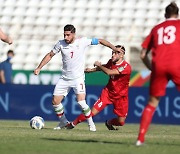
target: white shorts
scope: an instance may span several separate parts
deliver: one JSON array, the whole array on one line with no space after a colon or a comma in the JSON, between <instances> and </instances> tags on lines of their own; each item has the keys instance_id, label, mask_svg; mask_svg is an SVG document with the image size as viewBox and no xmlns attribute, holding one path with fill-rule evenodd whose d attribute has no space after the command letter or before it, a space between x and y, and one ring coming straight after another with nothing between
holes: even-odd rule
<instances>
[{"instance_id":1,"label":"white shorts","mask_svg":"<svg viewBox=\"0 0 180 154\"><path fill-rule=\"evenodd\" d=\"M53 95L59 96L60 95L66 96L69 92L72 87L75 94L81 94L86 93L85 83L84 80L84 76L83 76L81 77L80 77L76 79L65 79L61 77L60 78L57 83L55 87Z\"/></svg>"}]
</instances>

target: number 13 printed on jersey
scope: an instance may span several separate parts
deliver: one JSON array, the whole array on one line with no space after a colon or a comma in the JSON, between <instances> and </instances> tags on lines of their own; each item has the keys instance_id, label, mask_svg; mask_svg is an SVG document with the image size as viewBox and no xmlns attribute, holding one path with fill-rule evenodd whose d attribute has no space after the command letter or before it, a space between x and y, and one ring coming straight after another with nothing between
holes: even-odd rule
<instances>
[{"instance_id":1,"label":"number 13 printed on jersey","mask_svg":"<svg viewBox=\"0 0 180 154\"><path fill-rule=\"evenodd\" d=\"M176 33L176 27L174 26L166 26L168 27L163 27L159 28L157 32L158 32L158 45L160 45L164 43L165 44L170 44L174 42L176 38L175 31Z\"/></svg>"}]
</instances>

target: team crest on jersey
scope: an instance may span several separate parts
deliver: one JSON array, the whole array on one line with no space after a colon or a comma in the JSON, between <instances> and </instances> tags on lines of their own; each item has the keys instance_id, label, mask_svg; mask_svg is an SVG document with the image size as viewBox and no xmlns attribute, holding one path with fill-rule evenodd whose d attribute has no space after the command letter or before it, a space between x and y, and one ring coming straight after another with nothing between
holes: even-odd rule
<instances>
[{"instance_id":1,"label":"team crest on jersey","mask_svg":"<svg viewBox=\"0 0 180 154\"><path fill-rule=\"evenodd\" d=\"M118 68L118 69L121 73L127 66L127 64L125 64L124 68L123 66Z\"/></svg>"},{"instance_id":2,"label":"team crest on jersey","mask_svg":"<svg viewBox=\"0 0 180 154\"><path fill-rule=\"evenodd\" d=\"M124 67L119 67L118 69L121 73L124 69Z\"/></svg>"}]
</instances>

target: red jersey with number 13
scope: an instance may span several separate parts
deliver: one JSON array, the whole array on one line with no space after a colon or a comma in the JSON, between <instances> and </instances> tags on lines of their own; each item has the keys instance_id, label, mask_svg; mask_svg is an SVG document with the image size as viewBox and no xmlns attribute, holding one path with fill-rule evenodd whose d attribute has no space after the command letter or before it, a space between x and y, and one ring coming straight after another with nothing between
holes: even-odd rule
<instances>
[{"instance_id":1,"label":"red jersey with number 13","mask_svg":"<svg viewBox=\"0 0 180 154\"><path fill-rule=\"evenodd\" d=\"M119 64L113 64L111 58L105 66L106 67L110 69L116 69L121 73L117 75L111 75L108 83L104 89L108 90L109 97L112 99L117 99L122 96L128 96L128 91L130 78L131 72L131 67L125 60L123 61Z\"/></svg>"},{"instance_id":2,"label":"red jersey with number 13","mask_svg":"<svg viewBox=\"0 0 180 154\"><path fill-rule=\"evenodd\" d=\"M180 24L180 20L173 18L171 18L157 25L153 28L151 32L147 37L142 44L142 47L145 49L151 49L152 53L152 64L157 66L166 67L174 67L178 65L180 66Z\"/></svg>"}]
</instances>

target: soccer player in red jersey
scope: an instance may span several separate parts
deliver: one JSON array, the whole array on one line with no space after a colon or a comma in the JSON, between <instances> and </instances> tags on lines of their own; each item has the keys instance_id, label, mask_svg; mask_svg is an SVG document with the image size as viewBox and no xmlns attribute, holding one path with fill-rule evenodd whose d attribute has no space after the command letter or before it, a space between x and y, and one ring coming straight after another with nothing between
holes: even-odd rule
<instances>
[{"instance_id":1,"label":"soccer player in red jersey","mask_svg":"<svg viewBox=\"0 0 180 154\"><path fill-rule=\"evenodd\" d=\"M180 20L178 19L179 9L175 2L171 2L165 9L165 15L166 21L163 22L155 26L151 31L149 35L142 44L141 58L144 64L151 70L150 89L150 97L148 103L144 109L141 119L139 133L136 145L139 146L143 145L145 139L145 135L151 122L154 112L160 101L160 97L165 95L166 87L169 80L172 80L177 86L178 90L180 90L180 59L179 61L180 55ZM148 59L148 54L151 50L152 54L152 61L151 63L149 57Z\"/></svg>"},{"instance_id":2,"label":"soccer player in red jersey","mask_svg":"<svg viewBox=\"0 0 180 154\"><path fill-rule=\"evenodd\" d=\"M131 71L131 67L124 59L125 49L122 45L117 45L116 48L121 48L120 52L114 51L112 51L112 57L108 62L107 64L103 65L98 61L97 60L94 64L95 68L86 68L84 71L88 73L98 71L102 71L108 75L110 76L109 82L108 83L103 89L101 94L99 98L95 103L91 111L92 111L92 116L94 116L104 109L107 105L112 104L113 104L114 108L114 112L117 116L117 118L114 118L105 122L105 124L109 130L115 130L113 126L123 126L125 122L126 116L127 118L128 108L128 95L129 83ZM67 125L67 129L71 129L75 127L77 124L86 120L85 116L81 113L74 121Z\"/></svg>"}]
</instances>

